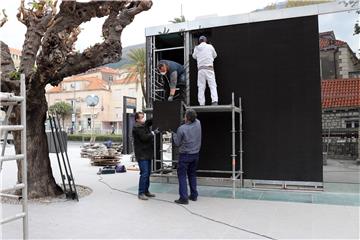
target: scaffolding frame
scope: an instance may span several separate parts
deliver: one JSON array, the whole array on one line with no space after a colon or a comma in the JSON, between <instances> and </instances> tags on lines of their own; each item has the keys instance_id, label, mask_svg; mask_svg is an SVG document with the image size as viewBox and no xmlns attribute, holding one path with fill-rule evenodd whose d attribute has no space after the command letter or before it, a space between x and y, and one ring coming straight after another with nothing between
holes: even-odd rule
<instances>
[{"instance_id":1,"label":"scaffolding frame","mask_svg":"<svg viewBox=\"0 0 360 240\"><path fill-rule=\"evenodd\" d=\"M232 196L235 200L236 196L236 184L238 180L240 183L239 185L241 189L243 186L243 145L242 141L243 137L242 118L242 107L241 96L239 99L239 106L235 106L235 100L234 93L232 93L232 103L229 105L203 106L192 106L184 105L185 109L192 109L198 112L231 112L232 125L231 130L232 145L231 160L232 171L218 170L197 170L198 173L212 173L227 174L231 174L232 188ZM169 170L164 167L164 163L177 163L177 160L164 160L163 155L164 150L163 149L162 133L160 133L159 145L160 147L160 155L158 159L157 154L157 138L154 134L154 155L152 167L152 171L151 175L155 177L164 177L169 176L163 173ZM236 156L237 158L236 149L236 114L239 114L239 160L238 171L236 168ZM157 163L160 163L160 169L157 169ZM148 112L153 109L147 109Z\"/></svg>"},{"instance_id":2,"label":"scaffolding frame","mask_svg":"<svg viewBox=\"0 0 360 240\"><path fill-rule=\"evenodd\" d=\"M164 83L161 77L156 68L157 63L159 59L158 58L157 54L166 51L178 50L183 49L184 51L184 65L186 77L186 104L189 104L190 100L190 96L189 94L190 90L189 79L189 61L190 49L187 43L190 41L190 32L183 32L183 43L181 46L165 48L156 48L156 40L155 36L149 37L147 39L147 46L149 50L147 53L147 77L150 81L147 81L147 89L149 89L148 96L148 107L153 107L153 101L161 101L165 100L164 98L165 94L164 87Z\"/></svg>"},{"instance_id":3,"label":"scaffolding frame","mask_svg":"<svg viewBox=\"0 0 360 240\"><path fill-rule=\"evenodd\" d=\"M7 106L8 108L5 119L4 123L0 127L0 136L4 135L4 139L3 146L0 159L0 170L1 172L2 163L6 161L22 161L22 169L21 173L22 179L22 183L18 183L12 188L5 190L22 190L21 198L19 195L5 194L1 193L0 196L3 196L12 198L21 199L22 205L22 212L14 215L15 216L8 217L1 219L0 225L15 221L15 220L22 219L23 231L23 239L28 239L28 209L27 186L28 188L27 179L27 157L26 150L27 146L26 141L26 94L25 75L21 73L20 80L20 96L16 96L12 93L0 92L0 106ZM21 131L21 153L13 155L5 155L5 149L7 142L8 131ZM8 125L8 120L12 110L15 105L20 105L21 125Z\"/></svg>"}]
</instances>

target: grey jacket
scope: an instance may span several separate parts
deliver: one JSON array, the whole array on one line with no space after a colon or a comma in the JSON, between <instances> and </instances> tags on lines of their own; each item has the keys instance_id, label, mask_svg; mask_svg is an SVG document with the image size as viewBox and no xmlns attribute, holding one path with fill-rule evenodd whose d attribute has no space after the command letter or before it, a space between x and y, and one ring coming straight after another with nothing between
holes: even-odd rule
<instances>
[{"instance_id":1,"label":"grey jacket","mask_svg":"<svg viewBox=\"0 0 360 240\"><path fill-rule=\"evenodd\" d=\"M192 154L199 153L201 146L201 138L202 134L201 129L201 125L200 121L197 119L192 123L187 123L182 125L178 128L177 133L173 133L173 141L175 145L179 147L179 152L182 153Z\"/></svg>"}]
</instances>

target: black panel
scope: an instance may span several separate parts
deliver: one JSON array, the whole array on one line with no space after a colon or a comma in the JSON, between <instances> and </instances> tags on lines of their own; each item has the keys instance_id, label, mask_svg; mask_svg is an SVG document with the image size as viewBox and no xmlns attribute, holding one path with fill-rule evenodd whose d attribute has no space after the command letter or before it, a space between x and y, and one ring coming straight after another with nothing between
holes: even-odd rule
<instances>
[{"instance_id":1,"label":"black panel","mask_svg":"<svg viewBox=\"0 0 360 240\"><path fill-rule=\"evenodd\" d=\"M215 64L215 70L218 86L219 104L231 104L231 93L235 92L236 100L240 95L243 101L244 153L244 166L245 178L253 179L303 181L322 182L321 117L321 107L318 34L318 24L316 16L306 17L221 27L211 29L211 40L218 54ZM203 141L199 169L231 170L230 158L231 152L231 114L211 113L200 113L199 117L203 126ZM197 91L196 80L197 70L195 61L191 59L190 64L191 105L197 105ZM207 90L207 104L210 104L210 94Z\"/></svg>"},{"instance_id":2,"label":"black panel","mask_svg":"<svg viewBox=\"0 0 360 240\"><path fill-rule=\"evenodd\" d=\"M182 115L182 102L180 101L175 101L169 102L165 101L163 102L159 101L155 101L154 103L153 114L153 129L159 128L159 130L164 131L171 130L175 132L180 125L183 118Z\"/></svg>"}]
</instances>

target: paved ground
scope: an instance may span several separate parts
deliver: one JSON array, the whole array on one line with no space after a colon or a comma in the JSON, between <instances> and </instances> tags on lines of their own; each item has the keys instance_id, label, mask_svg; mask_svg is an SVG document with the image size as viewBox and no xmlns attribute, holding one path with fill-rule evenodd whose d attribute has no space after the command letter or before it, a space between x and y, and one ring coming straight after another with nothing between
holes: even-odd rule
<instances>
[{"instance_id":1,"label":"paved ground","mask_svg":"<svg viewBox=\"0 0 360 240\"><path fill-rule=\"evenodd\" d=\"M93 193L77 202L67 201L48 204L44 203L29 203L30 224L29 229L31 239L63 239L152 238L201 238L205 239L222 238L261 238L270 237L278 239L299 238L329 238L333 239L344 238L359 239L359 206L351 206L290 202L222 198L201 196L197 202L192 202L184 208L174 204L157 200L143 201L138 200L135 196L112 190L99 181L98 167L89 166L89 160L80 158L80 151L79 144L70 143L69 148L69 154L77 184L85 185L93 189ZM329 161L329 165L325 169L325 180L329 182L343 181L348 185L359 179L358 167L335 161ZM114 188L121 189L135 193L138 179L138 172L130 172L103 176L104 181ZM175 185L165 185L153 184L152 190L157 193L157 198L172 201L177 197ZM9 162L4 164L4 169L1 175L1 181L2 189L11 186L15 183L16 166ZM1 226L2 239L21 238L21 225L18 221ZM1 208L3 217L13 214L20 210L20 206L5 204ZM239 229L232 228L192 214L188 210L235 226ZM55 176L58 177L55 154L51 157ZM352 194L360 185L356 184L346 188ZM341 192L336 183L329 183L336 191ZM199 190L204 192L206 187Z\"/></svg>"}]
</instances>

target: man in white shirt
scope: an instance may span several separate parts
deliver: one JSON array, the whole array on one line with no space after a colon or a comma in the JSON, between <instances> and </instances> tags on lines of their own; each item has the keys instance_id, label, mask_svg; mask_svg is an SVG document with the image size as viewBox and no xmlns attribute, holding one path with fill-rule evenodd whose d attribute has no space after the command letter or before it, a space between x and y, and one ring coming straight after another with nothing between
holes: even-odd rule
<instances>
[{"instance_id":1,"label":"man in white shirt","mask_svg":"<svg viewBox=\"0 0 360 240\"><path fill-rule=\"evenodd\" d=\"M218 100L217 87L213 63L214 59L217 57L217 53L212 45L207 43L207 39L204 35L199 38L199 45L195 47L192 57L197 60L198 72L198 82L197 80L198 88L198 99L199 105L205 105L205 94L206 82L208 83L211 93L212 105L218 105Z\"/></svg>"}]
</instances>

